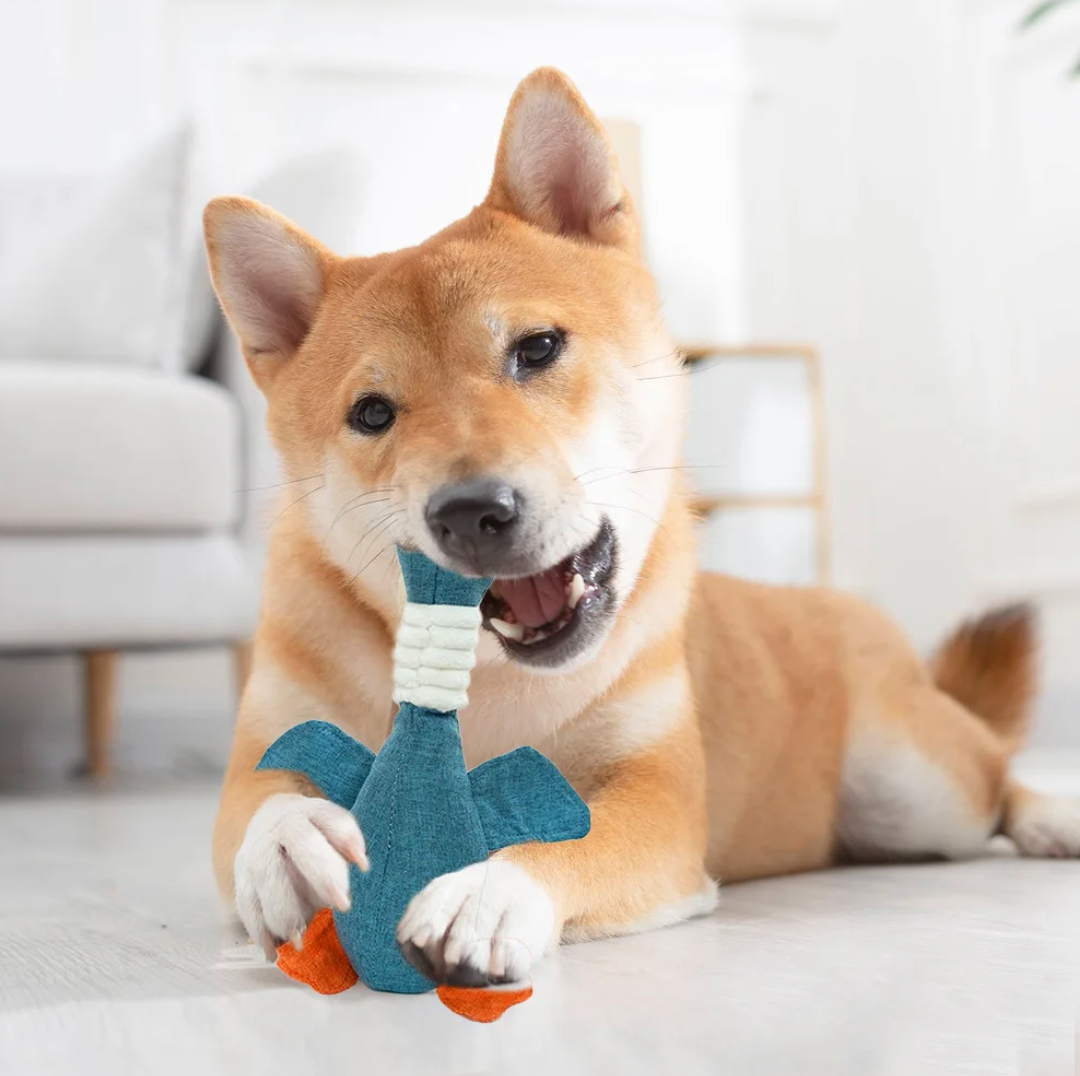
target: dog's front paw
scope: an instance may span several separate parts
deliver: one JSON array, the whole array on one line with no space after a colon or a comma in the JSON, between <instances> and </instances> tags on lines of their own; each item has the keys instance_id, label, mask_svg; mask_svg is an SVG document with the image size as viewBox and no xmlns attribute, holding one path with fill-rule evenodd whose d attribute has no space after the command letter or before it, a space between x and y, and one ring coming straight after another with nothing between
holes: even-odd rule
<instances>
[{"instance_id":1,"label":"dog's front paw","mask_svg":"<svg viewBox=\"0 0 1080 1076\"><path fill-rule=\"evenodd\" d=\"M252 817L234 863L237 911L251 938L261 945L269 960L274 960L277 944L288 939L300 948L303 929L318 909L329 906L345 911L350 906L349 862L366 871L368 864L364 840L354 816L330 801L294 794L270 795Z\"/></svg>"},{"instance_id":2,"label":"dog's front paw","mask_svg":"<svg viewBox=\"0 0 1080 1076\"><path fill-rule=\"evenodd\" d=\"M424 974L439 982L474 986L526 980L534 966L551 947L555 928L555 910L548 893L519 866L500 860L490 860L435 879L410 902L398 926L397 939L405 958Z\"/></svg>"}]
</instances>

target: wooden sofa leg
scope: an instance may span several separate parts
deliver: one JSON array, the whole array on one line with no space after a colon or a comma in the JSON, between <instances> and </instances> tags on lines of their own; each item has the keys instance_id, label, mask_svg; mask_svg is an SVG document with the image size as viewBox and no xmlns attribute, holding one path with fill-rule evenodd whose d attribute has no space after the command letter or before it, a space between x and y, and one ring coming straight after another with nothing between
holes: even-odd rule
<instances>
[{"instance_id":1,"label":"wooden sofa leg","mask_svg":"<svg viewBox=\"0 0 1080 1076\"><path fill-rule=\"evenodd\" d=\"M117 721L119 652L114 650L93 650L84 652L85 704L85 745L87 773L95 780L103 780L112 773L112 752Z\"/></svg>"},{"instance_id":2,"label":"wooden sofa leg","mask_svg":"<svg viewBox=\"0 0 1080 1076\"><path fill-rule=\"evenodd\" d=\"M235 642L233 649L234 673L238 697L242 696L246 684L251 672L252 663L253 645L250 640Z\"/></svg>"}]
</instances>

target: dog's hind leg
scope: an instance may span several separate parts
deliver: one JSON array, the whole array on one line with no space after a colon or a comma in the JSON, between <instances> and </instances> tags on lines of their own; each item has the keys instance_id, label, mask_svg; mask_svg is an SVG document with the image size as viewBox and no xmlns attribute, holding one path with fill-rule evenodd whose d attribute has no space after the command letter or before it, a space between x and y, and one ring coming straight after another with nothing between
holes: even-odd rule
<instances>
[{"instance_id":1,"label":"dog's hind leg","mask_svg":"<svg viewBox=\"0 0 1080 1076\"><path fill-rule=\"evenodd\" d=\"M1006 790L1007 751L979 719L929 683L914 685L873 706L851 728L842 772L836 840L841 858L868 861L935 857L962 858L979 854L998 827Z\"/></svg>"},{"instance_id":2,"label":"dog's hind leg","mask_svg":"<svg viewBox=\"0 0 1080 1076\"><path fill-rule=\"evenodd\" d=\"M1008 747L975 716L930 685L911 690L900 712L895 708L881 719L855 726L849 741L842 773L837 832L840 858L870 861L933 857L964 858L982 852L989 837L1000 831L1012 840L1023 855L1039 857L1080 857L1080 802L1034 791L1008 775Z\"/></svg>"},{"instance_id":3,"label":"dog's hind leg","mask_svg":"<svg viewBox=\"0 0 1080 1076\"><path fill-rule=\"evenodd\" d=\"M841 853L856 859L906 858L939 855L954 858L980 853L990 835L1000 831L1013 840L1022 854L1034 856L1080 856L1080 803L1035 792L1008 776L1008 760L1023 742L1035 691L1037 646L1034 615L1027 606L1014 606L965 623L947 640L931 663L932 684L927 678L885 687L855 715L845 755L838 822L838 842Z\"/></svg>"}]
</instances>

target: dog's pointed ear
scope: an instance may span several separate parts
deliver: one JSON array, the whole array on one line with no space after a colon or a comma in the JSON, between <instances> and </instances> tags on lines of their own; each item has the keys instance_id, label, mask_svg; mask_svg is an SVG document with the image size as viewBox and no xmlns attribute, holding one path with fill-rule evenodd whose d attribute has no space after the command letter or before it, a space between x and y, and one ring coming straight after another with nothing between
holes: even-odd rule
<instances>
[{"instance_id":1,"label":"dog's pointed ear","mask_svg":"<svg viewBox=\"0 0 1080 1076\"><path fill-rule=\"evenodd\" d=\"M213 199L204 210L204 232L213 284L228 320L239 337L247 363L257 384L265 391L282 365L294 354L307 335L325 291L327 274L337 257L281 215L255 201L237 196Z\"/></svg>"},{"instance_id":2,"label":"dog's pointed ear","mask_svg":"<svg viewBox=\"0 0 1080 1076\"><path fill-rule=\"evenodd\" d=\"M500 140L492 184L484 205L515 215L551 233L573 237L636 251L639 244L637 223L631 200L620 177L616 156L604 128L567 76L554 68L540 68L521 81L509 105Z\"/></svg>"}]
</instances>

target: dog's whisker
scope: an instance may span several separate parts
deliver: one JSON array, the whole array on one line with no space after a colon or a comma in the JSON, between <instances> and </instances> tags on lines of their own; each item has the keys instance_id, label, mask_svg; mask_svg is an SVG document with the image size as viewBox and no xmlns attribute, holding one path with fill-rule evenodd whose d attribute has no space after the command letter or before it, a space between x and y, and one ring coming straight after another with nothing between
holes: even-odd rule
<instances>
[{"instance_id":1,"label":"dog's whisker","mask_svg":"<svg viewBox=\"0 0 1080 1076\"><path fill-rule=\"evenodd\" d=\"M273 490L300 483L325 478L324 474L319 474L301 478L293 479L278 483L257 487L249 487L236 490L240 493L244 493L259 492Z\"/></svg>"},{"instance_id":2,"label":"dog's whisker","mask_svg":"<svg viewBox=\"0 0 1080 1076\"><path fill-rule=\"evenodd\" d=\"M598 507L604 507L615 510L630 511L642 516L647 519L660 529L666 531L663 522L650 514L642 510L631 506L593 501L592 504Z\"/></svg>"},{"instance_id":3,"label":"dog's whisker","mask_svg":"<svg viewBox=\"0 0 1080 1076\"><path fill-rule=\"evenodd\" d=\"M595 467L574 476L573 481L583 484L588 484L580 481L587 475L593 474L598 471L610 470L619 473L626 469L615 465L601 466Z\"/></svg>"},{"instance_id":4,"label":"dog's whisker","mask_svg":"<svg viewBox=\"0 0 1080 1076\"><path fill-rule=\"evenodd\" d=\"M647 505L651 503L649 497L632 485L628 484L622 487L625 491L629 492L637 497ZM621 475L602 476L587 483L584 485L590 485L596 482L610 478L621 477L627 475L634 475L643 472L639 471L624 470Z\"/></svg>"},{"instance_id":5,"label":"dog's whisker","mask_svg":"<svg viewBox=\"0 0 1080 1076\"><path fill-rule=\"evenodd\" d=\"M325 483L306 492L291 502L272 519L266 527L267 531L271 530L276 523L291 509L309 497L325 488Z\"/></svg>"},{"instance_id":6,"label":"dog's whisker","mask_svg":"<svg viewBox=\"0 0 1080 1076\"><path fill-rule=\"evenodd\" d=\"M346 516L350 516L356 512L382 504L390 503L391 498L383 498L375 500L369 501L361 505L357 505L353 506L348 509L340 511L332 522L323 538L323 544L328 543L334 529L337 524L343 520Z\"/></svg>"},{"instance_id":7,"label":"dog's whisker","mask_svg":"<svg viewBox=\"0 0 1080 1076\"><path fill-rule=\"evenodd\" d=\"M651 375L643 377L637 377L636 380L640 382L663 379L689 377L693 368L687 368L687 369L668 374L656 375Z\"/></svg>"},{"instance_id":8,"label":"dog's whisker","mask_svg":"<svg viewBox=\"0 0 1080 1076\"><path fill-rule=\"evenodd\" d=\"M384 563L381 579L386 582L397 566L397 562L396 558L392 558Z\"/></svg>"},{"instance_id":9,"label":"dog's whisker","mask_svg":"<svg viewBox=\"0 0 1080 1076\"><path fill-rule=\"evenodd\" d=\"M339 510L332 521L323 540L324 544L328 541L335 526L347 515L375 504L392 502L392 486L387 488L368 491L349 500ZM390 496L376 497L375 494L390 493Z\"/></svg>"},{"instance_id":10,"label":"dog's whisker","mask_svg":"<svg viewBox=\"0 0 1080 1076\"><path fill-rule=\"evenodd\" d=\"M606 474L602 474L581 483L583 485L589 485L599 481L608 480L631 472L627 468L619 467L610 467L608 468L594 468L593 471L602 470L606 470L611 473ZM588 474L593 472L584 472Z\"/></svg>"},{"instance_id":11,"label":"dog's whisker","mask_svg":"<svg viewBox=\"0 0 1080 1076\"><path fill-rule=\"evenodd\" d=\"M691 363L683 363L680 369L672 373L657 375L650 375L642 377L636 377L637 382L675 377L686 377L696 373L701 373L714 368L724 362L724 357L716 357L711 360L701 360Z\"/></svg>"},{"instance_id":12,"label":"dog's whisker","mask_svg":"<svg viewBox=\"0 0 1080 1076\"><path fill-rule=\"evenodd\" d=\"M628 368L632 370L636 369L662 361L678 357L681 354L677 348L653 358L633 365Z\"/></svg>"},{"instance_id":13,"label":"dog's whisker","mask_svg":"<svg viewBox=\"0 0 1080 1076\"><path fill-rule=\"evenodd\" d=\"M377 553L358 571L354 577L354 581L358 580L363 573L383 555L392 549L394 543L390 542Z\"/></svg>"},{"instance_id":14,"label":"dog's whisker","mask_svg":"<svg viewBox=\"0 0 1080 1076\"><path fill-rule=\"evenodd\" d=\"M656 471L677 470L706 469L716 469L722 465L701 465L677 464L675 465L669 465L631 469L629 473L638 474Z\"/></svg>"},{"instance_id":15,"label":"dog's whisker","mask_svg":"<svg viewBox=\"0 0 1080 1076\"><path fill-rule=\"evenodd\" d=\"M621 475L635 475L655 472L695 470L704 469L716 469L723 465L717 465L702 464L698 465L684 464L674 464L631 468L594 468L590 471L583 472L575 481L598 470L611 470L611 474L597 476L580 483L584 485L589 485L599 481L606 481Z\"/></svg>"},{"instance_id":16,"label":"dog's whisker","mask_svg":"<svg viewBox=\"0 0 1080 1076\"><path fill-rule=\"evenodd\" d=\"M346 567L350 565L362 543L379 528L388 521L394 519L398 514L402 514L406 510L399 508L385 510L373 521L372 521L356 541L344 563Z\"/></svg>"},{"instance_id":17,"label":"dog's whisker","mask_svg":"<svg viewBox=\"0 0 1080 1076\"><path fill-rule=\"evenodd\" d=\"M369 544L365 547L364 556L375 540L395 523L398 518L405 514L405 508L391 508L383 512L365 531L358 540L348 558L348 562L351 562L358 546L367 539Z\"/></svg>"}]
</instances>

